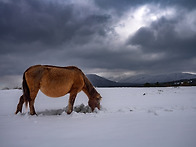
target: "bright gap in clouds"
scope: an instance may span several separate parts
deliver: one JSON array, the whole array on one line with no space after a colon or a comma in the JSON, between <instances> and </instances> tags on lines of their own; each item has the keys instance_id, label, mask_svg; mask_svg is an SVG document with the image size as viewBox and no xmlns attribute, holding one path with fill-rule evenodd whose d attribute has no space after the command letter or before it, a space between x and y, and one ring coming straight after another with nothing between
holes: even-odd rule
<instances>
[{"instance_id":1,"label":"bright gap in clouds","mask_svg":"<svg viewBox=\"0 0 196 147\"><path fill-rule=\"evenodd\" d=\"M139 8L129 10L117 23L115 29L115 30L118 34L120 39L120 41L125 41L131 35L136 32L139 28L143 27L148 26L154 21L156 21L162 17L165 17L169 19L174 17L176 13L175 9L173 8L162 8L158 5L145 5L138 7Z\"/></svg>"}]
</instances>

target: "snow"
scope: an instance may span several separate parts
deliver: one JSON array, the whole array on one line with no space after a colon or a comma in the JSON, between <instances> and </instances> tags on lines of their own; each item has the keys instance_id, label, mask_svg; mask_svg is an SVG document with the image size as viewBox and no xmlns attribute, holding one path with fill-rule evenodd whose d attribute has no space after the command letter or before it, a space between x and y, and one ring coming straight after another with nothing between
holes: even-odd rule
<instances>
[{"instance_id":1,"label":"snow","mask_svg":"<svg viewBox=\"0 0 196 147\"><path fill-rule=\"evenodd\" d=\"M49 98L40 92L39 92L36 100L35 107L38 116L30 116L24 108L22 114L14 115L19 98L22 93L22 90L0 90L0 147L21 147L25 146L32 147L38 146L45 147L52 147L56 146L61 147L104 147L102 146L123 147L195 147L196 145L196 96L196 87L184 87L174 88L170 88L97 88L97 89L104 99L101 101L102 107L101 111L96 110L94 113L90 113L87 105L88 99L84 93L79 93L76 99L75 106L75 110L71 115L67 115L65 112L69 94L61 98Z\"/></svg>"}]
</instances>

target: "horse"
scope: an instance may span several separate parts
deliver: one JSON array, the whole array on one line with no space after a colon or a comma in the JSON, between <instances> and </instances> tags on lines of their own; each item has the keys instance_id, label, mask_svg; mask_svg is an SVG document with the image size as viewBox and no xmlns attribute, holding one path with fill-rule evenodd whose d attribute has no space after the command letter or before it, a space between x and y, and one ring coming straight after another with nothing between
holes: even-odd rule
<instances>
[{"instance_id":1,"label":"horse","mask_svg":"<svg viewBox=\"0 0 196 147\"><path fill-rule=\"evenodd\" d=\"M23 86L23 95L20 97L15 114L19 113L18 112L22 113L22 108L24 103L25 103L27 108L28 104L29 104L30 111L30 115L37 115L35 111L34 104L38 91L40 90L46 95L54 98L63 96L69 93L70 94L68 103L68 107L67 114L71 114L73 110L73 107L75 99L77 95L80 91L82 91L86 94L89 99L88 104L93 112L96 107L100 110L100 102L102 98L82 71L82 70L77 67L73 66L62 67L49 65L35 65L30 67L24 72L23 77L22 88Z\"/></svg>"}]
</instances>

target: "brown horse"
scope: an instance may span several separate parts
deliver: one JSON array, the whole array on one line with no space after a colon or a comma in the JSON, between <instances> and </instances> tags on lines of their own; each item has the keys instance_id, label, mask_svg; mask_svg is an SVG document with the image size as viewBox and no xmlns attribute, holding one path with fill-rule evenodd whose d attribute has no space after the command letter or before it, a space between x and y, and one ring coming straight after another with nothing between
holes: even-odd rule
<instances>
[{"instance_id":1,"label":"brown horse","mask_svg":"<svg viewBox=\"0 0 196 147\"><path fill-rule=\"evenodd\" d=\"M46 95L50 97L60 97L65 95L70 92L70 96L69 98L67 114L70 114L73 110L73 105L78 92L79 93L82 90L87 95L89 99L88 103L92 110L93 112L96 107L100 110L100 103L101 97L100 95L93 86L84 74L79 68L72 66L65 67L61 67L46 65L34 65L36 66L32 66L25 71L23 75L23 84L22 82L23 90L23 94L20 98L15 114L19 113L17 112L22 112L23 103L25 102L26 106L27 106L29 102L30 113L31 115L35 115L36 113L34 107L34 105L35 99L39 90L39 89Z\"/></svg>"}]
</instances>

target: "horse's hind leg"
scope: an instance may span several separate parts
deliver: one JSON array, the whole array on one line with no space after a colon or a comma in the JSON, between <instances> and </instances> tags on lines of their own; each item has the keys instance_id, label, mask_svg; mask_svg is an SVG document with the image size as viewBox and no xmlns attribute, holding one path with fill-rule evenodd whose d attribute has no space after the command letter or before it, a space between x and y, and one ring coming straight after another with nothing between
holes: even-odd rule
<instances>
[{"instance_id":1,"label":"horse's hind leg","mask_svg":"<svg viewBox=\"0 0 196 147\"><path fill-rule=\"evenodd\" d=\"M22 113L22 109L24 101L24 99L23 94L20 98L19 102L17 106L17 109L15 113L16 115L18 112Z\"/></svg>"},{"instance_id":2,"label":"horse's hind leg","mask_svg":"<svg viewBox=\"0 0 196 147\"><path fill-rule=\"evenodd\" d=\"M30 100L29 105L30 111L30 115L37 115L35 111L34 104L35 100Z\"/></svg>"},{"instance_id":3,"label":"horse's hind leg","mask_svg":"<svg viewBox=\"0 0 196 147\"><path fill-rule=\"evenodd\" d=\"M37 87L36 89L32 90L30 90L30 98L29 105L30 111L30 115L37 115L35 111L34 105L35 101L35 99L39 90Z\"/></svg>"}]
</instances>

